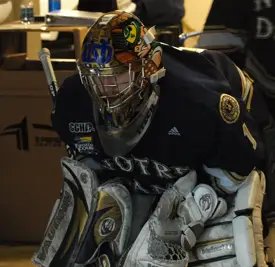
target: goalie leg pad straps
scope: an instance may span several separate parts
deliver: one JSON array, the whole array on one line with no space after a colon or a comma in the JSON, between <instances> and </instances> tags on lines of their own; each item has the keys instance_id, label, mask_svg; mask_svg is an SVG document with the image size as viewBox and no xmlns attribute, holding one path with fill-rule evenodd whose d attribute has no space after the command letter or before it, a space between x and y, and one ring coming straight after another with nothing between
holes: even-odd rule
<instances>
[{"instance_id":1,"label":"goalie leg pad straps","mask_svg":"<svg viewBox=\"0 0 275 267\"><path fill-rule=\"evenodd\" d=\"M267 257L267 261L272 264L274 264L271 266L275 266L275 222L273 221L269 223L269 233L265 240L264 239L265 244Z\"/></svg>"},{"instance_id":2,"label":"goalie leg pad straps","mask_svg":"<svg viewBox=\"0 0 275 267\"><path fill-rule=\"evenodd\" d=\"M235 250L236 255L238 264L241 266L246 267L250 267L255 266L257 262L256 255L256 248L255 239L253 231L253 227L252 222L248 217L244 216L238 216L240 217L236 217L233 221L233 234L234 238ZM260 265L258 266L262 266L264 265Z\"/></svg>"},{"instance_id":3,"label":"goalie leg pad straps","mask_svg":"<svg viewBox=\"0 0 275 267\"><path fill-rule=\"evenodd\" d=\"M190 257L190 266L197 266L244 267L254 267L252 266L266 267L263 243L263 238L261 218L262 203L265 190L265 178L263 172L252 171L237 193L233 203L235 207L228 210L227 215L208 223L204 232L198 241Z\"/></svg>"},{"instance_id":4,"label":"goalie leg pad straps","mask_svg":"<svg viewBox=\"0 0 275 267\"><path fill-rule=\"evenodd\" d=\"M243 215L239 217L233 220L233 228L234 236L237 235L237 240L241 233L237 228L246 227L247 229L247 236L253 235L254 239L254 248L248 248L249 244L245 243L242 247L239 242L235 242L236 246L241 246L239 250L237 250L240 256L245 254L245 249L247 249L247 253L255 252L255 259L251 259L246 262L243 261L244 266L250 266L250 261L262 267L267 265L265 259L263 233L262 216L261 218L263 200L265 192L265 178L264 173L260 172L253 171L249 177L249 178L240 189L238 193L236 198L236 202L235 213L238 215ZM250 222L243 216L250 214L249 218ZM249 241L250 237L245 237L246 241ZM237 253L237 257L239 261L239 259ZM243 256L241 259L244 260ZM236 220L235 224L234 220ZM250 246L252 246L252 242ZM250 254L253 258L252 254ZM244 245L247 244L248 246Z\"/></svg>"}]
</instances>

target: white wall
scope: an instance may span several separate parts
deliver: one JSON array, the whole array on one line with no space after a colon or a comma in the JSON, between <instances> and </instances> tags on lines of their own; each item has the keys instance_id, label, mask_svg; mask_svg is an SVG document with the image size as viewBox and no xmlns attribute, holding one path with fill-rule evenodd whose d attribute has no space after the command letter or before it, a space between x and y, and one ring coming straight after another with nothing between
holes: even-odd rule
<instances>
[{"instance_id":1,"label":"white wall","mask_svg":"<svg viewBox=\"0 0 275 267\"><path fill-rule=\"evenodd\" d=\"M11 15L12 11L12 1L10 0L0 0L0 24L7 20L7 18Z\"/></svg>"}]
</instances>

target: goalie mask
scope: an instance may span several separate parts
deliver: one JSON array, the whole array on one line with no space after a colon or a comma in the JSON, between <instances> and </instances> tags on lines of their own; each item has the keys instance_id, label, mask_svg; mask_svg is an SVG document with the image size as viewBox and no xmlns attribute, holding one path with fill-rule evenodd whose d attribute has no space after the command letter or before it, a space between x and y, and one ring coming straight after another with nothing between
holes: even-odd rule
<instances>
[{"instance_id":1,"label":"goalie mask","mask_svg":"<svg viewBox=\"0 0 275 267\"><path fill-rule=\"evenodd\" d=\"M148 127L153 116L158 100L158 89L157 82L160 77L164 76L165 71L162 67L161 62L162 51L159 45L154 42L154 28L147 30L140 20L132 14L120 11L107 13L99 18L95 24L90 28L83 42L82 57L78 61L78 68L82 82L94 101L94 119L104 151L110 156L122 156L129 152L137 143L143 135Z\"/></svg>"}]
</instances>

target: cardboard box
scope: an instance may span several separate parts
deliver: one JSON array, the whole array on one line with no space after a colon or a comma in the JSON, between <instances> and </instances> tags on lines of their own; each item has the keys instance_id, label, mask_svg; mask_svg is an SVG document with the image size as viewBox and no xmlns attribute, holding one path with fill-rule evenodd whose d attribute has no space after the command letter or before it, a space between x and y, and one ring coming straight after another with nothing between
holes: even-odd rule
<instances>
[{"instance_id":1,"label":"cardboard box","mask_svg":"<svg viewBox=\"0 0 275 267\"><path fill-rule=\"evenodd\" d=\"M31 242L40 242L46 227L47 222L54 203L59 194L62 184L62 178L60 164L60 160L62 156L66 156L64 145L51 127L50 115L51 109L51 99L47 88L45 76L43 71L0 71L0 154L0 240ZM57 71L57 81L62 82L64 78L72 74L74 72L66 71Z\"/></svg>"}]
</instances>

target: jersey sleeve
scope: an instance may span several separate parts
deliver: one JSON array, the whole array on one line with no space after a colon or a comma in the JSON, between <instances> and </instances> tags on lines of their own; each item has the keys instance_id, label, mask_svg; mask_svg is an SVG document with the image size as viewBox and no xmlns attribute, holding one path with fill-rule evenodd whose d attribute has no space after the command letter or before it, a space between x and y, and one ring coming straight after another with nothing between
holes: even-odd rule
<instances>
[{"instance_id":1,"label":"jersey sleeve","mask_svg":"<svg viewBox=\"0 0 275 267\"><path fill-rule=\"evenodd\" d=\"M89 136L93 133L94 129L92 119L93 121L93 115L92 101L87 91L81 82L80 78L78 74L76 74L65 79L63 83L57 93L55 111L52 115L52 125L54 129L59 135L62 141L69 146L74 147L78 140L81 136ZM82 126L83 130L79 127Z\"/></svg>"},{"instance_id":2,"label":"jersey sleeve","mask_svg":"<svg viewBox=\"0 0 275 267\"><path fill-rule=\"evenodd\" d=\"M236 98L242 100L245 104L246 109L249 113L252 109L252 106L255 99L256 92L254 84L254 80L245 72L240 69L228 56L223 53L216 51L205 50L203 54L206 59L214 66L216 70L222 74L230 85L230 94Z\"/></svg>"},{"instance_id":3,"label":"jersey sleeve","mask_svg":"<svg viewBox=\"0 0 275 267\"><path fill-rule=\"evenodd\" d=\"M205 164L210 168L220 168L242 175L248 175L254 167L260 167L264 157L264 147L259 130L259 125L253 117L251 113L251 105L254 94L254 86L253 82L248 75L244 73L224 54L216 51L205 51L203 54L216 69L216 70L222 74L229 84L230 91L219 94L218 101L216 105L215 122L216 120L216 138L215 145L211 154L205 160Z\"/></svg>"}]
</instances>

